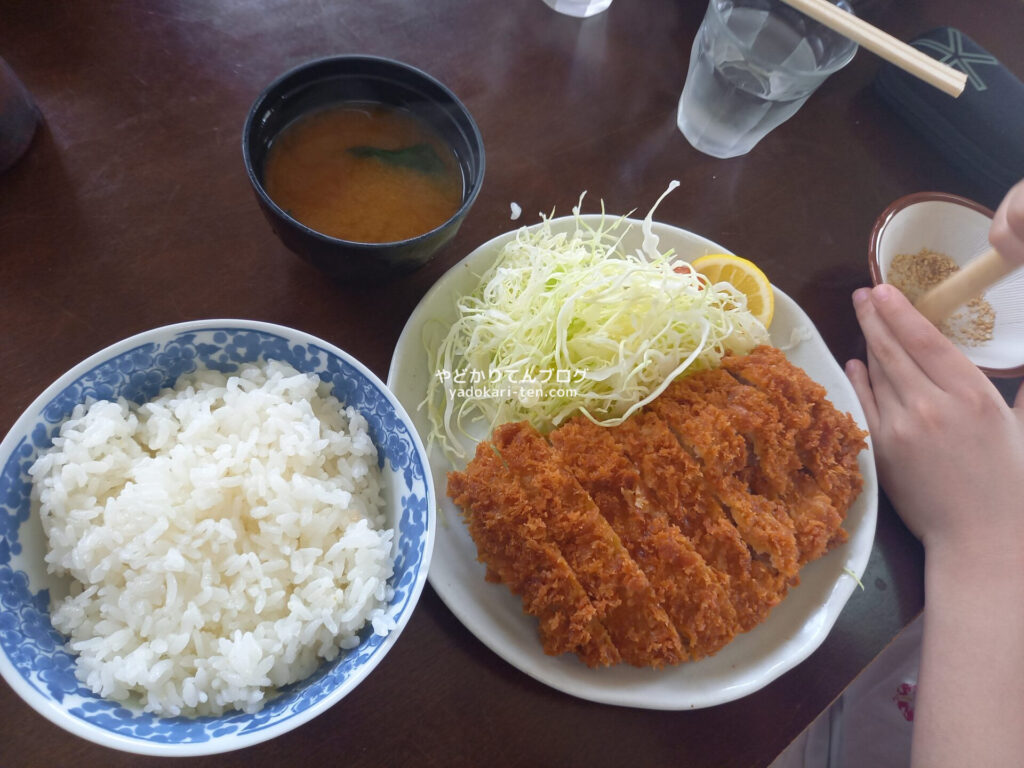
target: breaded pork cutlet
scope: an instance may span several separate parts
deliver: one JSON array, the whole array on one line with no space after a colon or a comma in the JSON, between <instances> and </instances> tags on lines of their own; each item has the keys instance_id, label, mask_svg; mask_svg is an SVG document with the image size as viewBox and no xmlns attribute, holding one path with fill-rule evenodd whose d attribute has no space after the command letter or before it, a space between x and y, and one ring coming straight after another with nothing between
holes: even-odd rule
<instances>
[{"instance_id":1,"label":"breaded pork cutlet","mask_svg":"<svg viewBox=\"0 0 1024 768\"><path fill-rule=\"evenodd\" d=\"M493 444L524 490L527 498L543 515L549 534L589 595L623 660L637 666L659 667L685 660L686 654L683 643L646 577L584 489L559 461L555 452L542 435L526 422L498 426L492 437Z\"/></svg>"},{"instance_id":2,"label":"breaded pork cutlet","mask_svg":"<svg viewBox=\"0 0 1024 768\"><path fill-rule=\"evenodd\" d=\"M747 437L756 461L751 462L750 485L757 493L779 502L784 506L793 522L800 566L816 559L846 536L841 528L846 508L840 508L823 492L801 460L795 447L797 443L797 432L785 428L777 407L766 394L753 386L745 385L734 379L733 385L727 389L727 409L738 429Z\"/></svg>"},{"instance_id":3,"label":"breaded pork cutlet","mask_svg":"<svg viewBox=\"0 0 1024 768\"><path fill-rule=\"evenodd\" d=\"M863 487L863 479L859 469L858 455L866 446L866 434L849 415L838 411L826 398L826 390L814 381L800 368L789 363L781 350L763 345L745 356L725 356L721 367L734 376L739 382L753 386L765 395L778 411L780 421L793 436L796 456L819 490L827 496L833 508L843 516ZM802 486L803 496L819 506L824 506L807 481L796 479L793 485ZM829 544L845 541L846 531L837 527Z\"/></svg>"},{"instance_id":4,"label":"breaded pork cutlet","mask_svg":"<svg viewBox=\"0 0 1024 768\"><path fill-rule=\"evenodd\" d=\"M478 551L478 559L486 565L489 579L498 580L522 598L524 611L538 618L543 649L549 654L575 653L589 666L608 666L619 662L621 658L590 599L549 535L541 514L528 502L522 489L488 443L479 443L475 458L464 472L448 473L448 493L461 509Z\"/></svg>"},{"instance_id":5,"label":"breaded pork cutlet","mask_svg":"<svg viewBox=\"0 0 1024 768\"><path fill-rule=\"evenodd\" d=\"M844 514L818 486L802 461L796 449L799 427L807 429L813 421L813 413L808 423L798 417L796 427L791 420L784 420L771 397L753 385L741 382L724 368L675 382L667 389L662 399L684 403L702 411L717 410L746 441L748 456L745 468L732 467L757 495L780 503L792 519L800 567L820 556L846 534L840 529ZM786 360L785 365L775 363L773 376L789 377L792 366ZM823 401L821 411L835 410L831 405ZM782 388L776 388L777 396L781 396Z\"/></svg>"},{"instance_id":6,"label":"breaded pork cutlet","mask_svg":"<svg viewBox=\"0 0 1024 768\"><path fill-rule=\"evenodd\" d=\"M726 455L720 447L708 446L706 450L715 450L714 459L720 470L735 474L756 493L772 497L790 485L791 474L803 467L794 450L794 431L783 426L777 409L767 397L755 388L741 383L725 370L720 368L675 381L667 388L661 399L673 400L687 407L713 410L729 421L729 428L723 438L731 447Z\"/></svg>"},{"instance_id":7,"label":"breaded pork cutlet","mask_svg":"<svg viewBox=\"0 0 1024 768\"><path fill-rule=\"evenodd\" d=\"M649 580L658 600L662 604L684 642L691 660L714 654L729 641L738 630L734 608L728 594L728 577L710 567L692 544L656 505L650 503L643 491L638 469L615 442L613 432L579 415L550 434L550 438L561 462L573 473Z\"/></svg>"},{"instance_id":8,"label":"breaded pork cutlet","mask_svg":"<svg viewBox=\"0 0 1024 768\"><path fill-rule=\"evenodd\" d=\"M743 384L723 368L717 372L721 387L711 400L724 399L720 406L726 409L738 431L745 435L756 460L750 462L749 482L753 491L782 503L793 521L800 566L821 556L842 532L843 513L819 487L804 466L795 448L797 431L783 420L778 409L769 396L754 386ZM720 377L730 377L731 382Z\"/></svg>"},{"instance_id":9,"label":"breaded pork cutlet","mask_svg":"<svg viewBox=\"0 0 1024 768\"><path fill-rule=\"evenodd\" d=\"M752 459L745 436L737 429L729 409L715 407L701 394L688 394L684 380L679 387L672 387L652 405L652 409L668 426L686 451L692 454L700 463L701 473L712 492L725 509L742 537L756 555L764 556L778 572L787 577L796 576L798 556L793 523L784 507L777 502L752 491L745 476Z\"/></svg>"},{"instance_id":10,"label":"breaded pork cutlet","mask_svg":"<svg viewBox=\"0 0 1024 768\"><path fill-rule=\"evenodd\" d=\"M651 410L663 419L684 448L700 462L701 474L736 526L739 533L755 554L766 557L774 569L787 578L795 577L799 569L799 554L793 521L785 506L778 501L753 492L750 486L748 467L757 458L750 453L746 436L737 428L736 415L730 408L716 406L710 394L718 391L699 386L708 378L726 388L734 385L729 375L721 371L711 371L706 374L675 382L651 406Z\"/></svg>"},{"instance_id":11,"label":"breaded pork cutlet","mask_svg":"<svg viewBox=\"0 0 1024 768\"><path fill-rule=\"evenodd\" d=\"M755 558L736 526L723 509L702 474L699 462L683 448L667 424L653 411L647 409L639 412L612 430L616 442L639 470L644 492L652 505L662 511L693 542L695 549L710 566L728 579L729 594L735 611L737 632L747 631L758 624L783 597L788 587L788 578L781 576L769 565Z\"/></svg>"},{"instance_id":12,"label":"breaded pork cutlet","mask_svg":"<svg viewBox=\"0 0 1024 768\"><path fill-rule=\"evenodd\" d=\"M720 369L696 373L669 386L661 396L616 427L600 427L578 416L545 438L525 423L500 426L463 473L449 474L449 493L462 508L489 577L506 582L523 600L524 609L538 617L546 653L576 652L591 666L624 662L657 667L714 653L734 635L754 628L799 580L799 568L846 538L841 522L862 485L857 456L866 437L850 416L839 412L825 398L825 391L777 350L763 346L748 356L725 356Z\"/></svg>"}]
</instances>

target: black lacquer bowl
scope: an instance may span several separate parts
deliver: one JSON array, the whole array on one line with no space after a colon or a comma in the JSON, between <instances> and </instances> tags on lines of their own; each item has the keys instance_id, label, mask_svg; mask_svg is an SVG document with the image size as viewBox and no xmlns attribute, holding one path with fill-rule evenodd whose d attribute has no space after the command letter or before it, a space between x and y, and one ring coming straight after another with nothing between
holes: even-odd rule
<instances>
[{"instance_id":1,"label":"black lacquer bowl","mask_svg":"<svg viewBox=\"0 0 1024 768\"><path fill-rule=\"evenodd\" d=\"M485 169L485 154L481 134L470 113L449 88L423 71L392 59L361 55L342 55L315 60L294 68L271 83L256 99L246 119L241 142L245 166L260 205L275 234L292 251L332 277L346 281L377 281L411 272L427 263L456 233L480 191ZM264 165L269 148L284 128L308 113L342 102L374 102L407 110L426 122L454 151L463 179L462 203L452 217L438 227L411 239L384 243L361 243L324 235L294 219L267 194L263 182Z\"/></svg>"}]
</instances>

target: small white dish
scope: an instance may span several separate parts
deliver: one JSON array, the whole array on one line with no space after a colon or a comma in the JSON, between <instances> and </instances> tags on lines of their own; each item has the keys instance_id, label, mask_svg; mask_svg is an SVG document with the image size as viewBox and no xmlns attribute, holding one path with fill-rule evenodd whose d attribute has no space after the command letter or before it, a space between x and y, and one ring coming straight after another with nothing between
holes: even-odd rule
<instances>
[{"instance_id":1,"label":"small white dish","mask_svg":"<svg viewBox=\"0 0 1024 768\"><path fill-rule=\"evenodd\" d=\"M869 267L873 283L887 282L887 275L894 258L900 254L915 254L924 249L946 255L962 267L989 248L988 234L994 214L991 210L969 199L943 192L920 192L903 197L893 202L876 220L869 242ZM1014 377L1024 375L1024 268L1013 273L986 290L984 296L994 310L995 320L991 341L967 346L952 338L959 349L986 374L993 377Z\"/></svg>"},{"instance_id":2,"label":"small white dish","mask_svg":"<svg viewBox=\"0 0 1024 768\"><path fill-rule=\"evenodd\" d=\"M658 671L624 666L591 670L573 656L545 656L537 635L536 621L523 613L521 602L503 585L485 582L483 565L476 560L476 548L456 508L446 493L446 473L453 468L437 445L427 449L437 494L439 521L429 581L458 619L494 652L526 674L558 690L594 702L659 710L695 709L725 703L757 691L808 657L825 639L864 572L872 548L876 521L878 488L871 445L858 457L865 487L847 514L848 541L801 571L801 581L757 628L736 638L715 656ZM423 339L425 326L443 329L455 319L455 299L473 289L484 271L515 232L507 233L482 245L446 273L425 296L410 317L397 344L387 383L405 406L425 443L431 428L422 404L431 375ZM851 413L862 429L867 424L854 390L809 318L790 297L775 289L775 316L770 329L773 343L786 349L787 357L825 387L836 408ZM653 231L660 239L660 247L689 262L705 254L729 251L710 240L676 227L654 222ZM641 237L639 220L622 241L625 251L638 250ZM572 216L552 221L553 231L572 227ZM583 225L598 226L600 215L583 215Z\"/></svg>"}]
</instances>

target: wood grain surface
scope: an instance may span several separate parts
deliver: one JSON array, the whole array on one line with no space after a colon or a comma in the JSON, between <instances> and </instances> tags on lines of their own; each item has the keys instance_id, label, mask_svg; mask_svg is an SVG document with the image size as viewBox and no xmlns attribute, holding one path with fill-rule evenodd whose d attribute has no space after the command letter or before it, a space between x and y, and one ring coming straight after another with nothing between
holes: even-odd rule
<instances>
[{"instance_id":1,"label":"wood grain surface","mask_svg":"<svg viewBox=\"0 0 1024 768\"><path fill-rule=\"evenodd\" d=\"M28 154L0 180L0 434L61 373L108 344L147 328L195 318L251 318L293 326L341 346L385 379L395 342L414 305L439 276L482 241L547 212L567 213L585 189L584 211L645 212L672 179L682 184L659 208L658 219L700 233L753 260L809 313L840 362L864 352L849 296L868 282L867 243L873 220L894 198L933 188L965 195L991 206L998 201L958 173L879 100L870 86L881 62L864 51L825 83L800 112L744 157L721 161L694 151L675 127L676 108L704 3L688 0L616 0L607 12L584 21L556 14L538 0L256 0L211 3L158 1L52 3L0 1L0 53L31 91L44 118ZM923 606L922 551L883 497L874 551L866 575L824 645L810 659L754 695L726 705L693 712L661 712L596 705L550 690L502 661L464 629L428 586L408 628L385 660L353 693L323 715L283 737L239 752L185 761L147 759L94 746L52 725L0 682L0 766L129 766L588 766L765 766L825 708ZM242 164L240 133L246 113L260 90L279 73L312 58L341 52L390 56L420 67L447 84L473 112L487 145L487 172L482 192L456 238L425 269L373 288L333 283L282 247L260 214ZM1022 76L1024 8L1018 0L989 0L982 9L954 0L870 0L855 5L873 23L906 40L942 24L961 28ZM510 203L522 205L522 219L510 222Z\"/></svg>"}]
</instances>

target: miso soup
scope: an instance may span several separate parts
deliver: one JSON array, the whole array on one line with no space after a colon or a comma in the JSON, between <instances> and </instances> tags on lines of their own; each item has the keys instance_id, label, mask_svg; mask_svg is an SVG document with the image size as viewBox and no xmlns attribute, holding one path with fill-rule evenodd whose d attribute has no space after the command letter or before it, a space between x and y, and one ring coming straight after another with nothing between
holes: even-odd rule
<instances>
[{"instance_id":1,"label":"miso soup","mask_svg":"<svg viewBox=\"0 0 1024 768\"><path fill-rule=\"evenodd\" d=\"M379 104L351 103L328 107L300 118L283 130L268 151L264 169L264 187L275 203L299 222L322 234L351 241L371 243L397 241L415 237L438 227L454 215L462 203L463 185L461 170L452 149L425 122L407 111Z\"/></svg>"}]
</instances>

